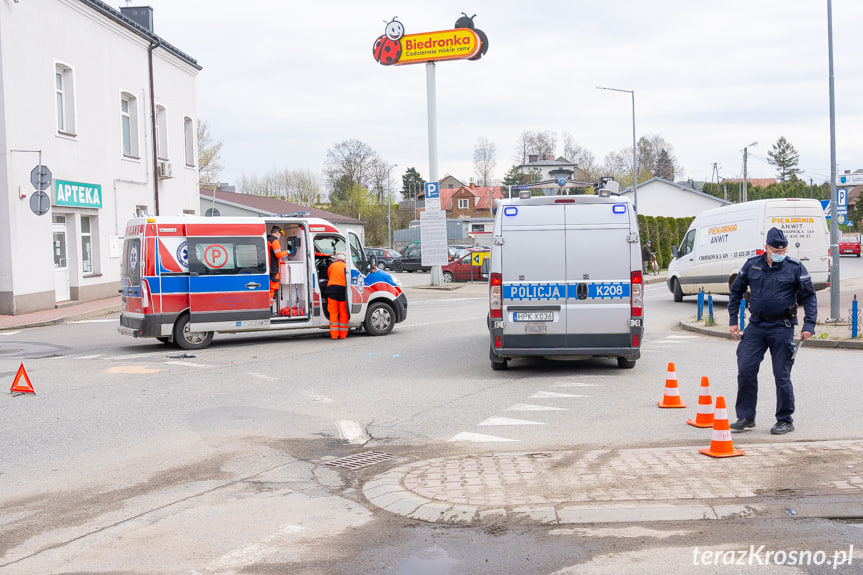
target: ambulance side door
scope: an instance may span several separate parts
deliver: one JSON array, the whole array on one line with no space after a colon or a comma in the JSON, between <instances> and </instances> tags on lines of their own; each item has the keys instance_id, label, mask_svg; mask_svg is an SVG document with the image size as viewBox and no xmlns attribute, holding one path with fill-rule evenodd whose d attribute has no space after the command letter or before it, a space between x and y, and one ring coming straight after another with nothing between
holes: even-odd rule
<instances>
[{"instance_id":1,"label":"ambulance side door","mask_svg":"<svg viewBox=\"0 0 863 575\"><path fill-rule=\"evenodd\" d=\"M196 331L241 331L267 328L270 322L268 259L267 245L263 236L204 236L196 237L188 236L189 279L190 283L190 328Z\"/></svg>"}]
</instances>

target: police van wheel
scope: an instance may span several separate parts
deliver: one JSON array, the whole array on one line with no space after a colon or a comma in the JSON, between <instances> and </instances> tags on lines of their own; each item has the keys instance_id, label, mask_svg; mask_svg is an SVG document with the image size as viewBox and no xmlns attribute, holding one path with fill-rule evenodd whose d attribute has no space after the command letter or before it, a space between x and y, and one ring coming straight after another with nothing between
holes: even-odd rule
<instances>
[{"instance_id":1,"label":"police van wheel","mask_svg":"<svg viewBox=\"0 0 863 575\"><path fill-rule=\"evenodd\" d=\"M617 358L618 367L624 369L630 369L634 368L636 364L636 360L631 360L621 356Z\"/></svg>"},{"instance_id":2,"label":"police van wheel","mask_svg":"<svg viewBox=\"0 0 863 575\"><path fill-rule=\"evenodd\" d=\"M181 349L190 350L196 350L205 348L210 345L213 339L213 332L193 332L189 327L190 316L187 313L178 319L174 328L174 341Z\"/></svg>"},{"instance_id":3,"label":"police van wheel","mask_svg":"<svg viewBox=\"0 0 863 575\"><path fill-rule=\"evenodd\" d=\"M672 279L673 285L674 302L683 302L683 293L678 279Z\"/></svg>"},{"instance_id":4,"label":"police van wheel","mask_svg":"<svg viewBox=\"0 0 863 575\"><path fill-rule=\"evenodd\" d=\"M498 358L490 348L489 356L492 370L506 370L508 367L508 360L505 358Z\"/></svg>"},{"instance_id":5,"label":"police van wheel","mask_svg":"<svg viewBox=\"0 0 863 575\"><path fill-rule=\"evenodd\" d=\"M364 330L371 335L375 336L388 335L392 330L395 323L395 316L392 308L387 304L380 302L373 302L368 308L365 321L363 323Z\"/></svg>"}]
</instances>

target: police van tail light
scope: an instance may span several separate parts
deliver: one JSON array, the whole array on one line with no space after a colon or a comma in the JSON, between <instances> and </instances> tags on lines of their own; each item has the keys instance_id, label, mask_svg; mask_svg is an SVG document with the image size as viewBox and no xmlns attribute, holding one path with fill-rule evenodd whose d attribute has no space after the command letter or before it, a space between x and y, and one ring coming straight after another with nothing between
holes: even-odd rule
<instances>
[{"instance_id":1,"label":"police van tail light","mask_svg":"<svg viewBox=\"0 0 863 575\"><path fill-rule=\"evenodd\" d=\"M148 282L144 279L141 283L141 303L142 309L146 312L148 312L151 306L150 301L150 294Z\"/></svg>"},{"instance_id":2,"label":"police van tail light","mask_svg":"<svg viewBox=\"0 0 863 575\"><path fill-rule=\"evenodd\" d=\"M643 308L643 280L641 271L631 271L631 315L634 317L641 317Z\"/></svg>"},{"instance_id":3,"label":"police van tail light","mask_svg":"<svg viewBox=\"0 0 863 575\"><path fill-rule=\"evenodd\" d=\"M502 281L501 274L497 273L490 274L489 289L490 318L502 318Z\"/></svg>"}]
</instances>

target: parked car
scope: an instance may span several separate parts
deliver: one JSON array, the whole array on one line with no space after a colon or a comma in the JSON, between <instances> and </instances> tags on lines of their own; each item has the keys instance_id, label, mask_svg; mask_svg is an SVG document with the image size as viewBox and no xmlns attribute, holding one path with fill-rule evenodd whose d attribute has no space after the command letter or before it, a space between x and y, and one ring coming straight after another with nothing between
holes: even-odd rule
<instances>
[{"instance_id":1,"label":"parked car","mask_svg":"<svg viewBox=\"0 0 863 575\"><path fill-rule=\"evenodd\" d=\"M383 269L392 269L392 262L396 259L401 257L401 255L398 251L388 248L372 247L370 248L365 248L365 254L367 259L369 259L371 255L375 256L377 267Z\"/></svg>"},{"instance_id":2,"label":"parked car","mask_svg":"<svg viewBox=\"0 0 863 575\"><path fill-rule=\"evenodd\" d=\"M459 258L442 267L444 282L448 283L454 281L475 281L483 279L481 275L482 267L482 262L489 257L489 250L480 250L472 249Z\"/></svg>"},{"instance_id":3,"label":"parked car","mask_svg":"<svg viewBox=\"0 0 863 575\"><path fill-rule=\"evenodd\" d=\"M840 237L838 243L840 256L842 254L849 254L856 255L856 257L861 257L861 237L859 236L846 236Z\"/></svg>"},{"instance_id":4,"label":"parked car","mask_svg":"<svg viewBox=\"0 0 863 575\"><path fill-rule=\"evenodd\" d=\"M403 251L401 257L396 258L392 261L390 269L395 272L408 271L406 272L423 271L430 271L430 266L422 266L421 245L419 242L411 242ZM451 262L459 257L460 253L459 249L453 246L448 246L448 261Z\"/></svg>"}]
</instances>

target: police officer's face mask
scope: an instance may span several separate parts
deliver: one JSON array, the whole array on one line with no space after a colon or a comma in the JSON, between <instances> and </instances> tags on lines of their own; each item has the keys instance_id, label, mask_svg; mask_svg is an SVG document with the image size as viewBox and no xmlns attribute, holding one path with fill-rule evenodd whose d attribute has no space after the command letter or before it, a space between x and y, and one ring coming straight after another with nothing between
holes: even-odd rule
<instances>
[{"instance_id":1,"label":"police officer's face mask","mask_svg":"<svg viewBox=\"0 0 863 575\"><path fill-rule=\"evenodd\" d=\"M783 261L786 257L786 249L780 249L774 248L771 246L767 246L770 247L769 253L771 260L775 263L779 263Z\"/></svg>"}]
</instances>

